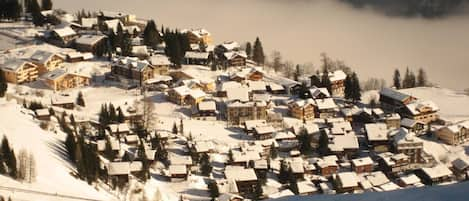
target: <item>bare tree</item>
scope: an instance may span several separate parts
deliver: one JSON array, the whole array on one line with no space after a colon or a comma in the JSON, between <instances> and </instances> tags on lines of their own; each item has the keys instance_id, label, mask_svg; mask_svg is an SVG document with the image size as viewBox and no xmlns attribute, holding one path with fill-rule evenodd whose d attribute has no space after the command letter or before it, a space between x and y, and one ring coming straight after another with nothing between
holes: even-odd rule
<instances>
[{"instance_id":1,"label":"bare tree","mask_svg":"<svg viewBox=\"0 0 469 201\"><path fill-rule=\"evenodd\" d=\"M36 180L36 176L37 174L36 169L36 165L35 158L33 154L34 153L30 153L28 159L29 157L29 177L28 182L32 183L33 182Z\"/></svg>"}]
</instances>

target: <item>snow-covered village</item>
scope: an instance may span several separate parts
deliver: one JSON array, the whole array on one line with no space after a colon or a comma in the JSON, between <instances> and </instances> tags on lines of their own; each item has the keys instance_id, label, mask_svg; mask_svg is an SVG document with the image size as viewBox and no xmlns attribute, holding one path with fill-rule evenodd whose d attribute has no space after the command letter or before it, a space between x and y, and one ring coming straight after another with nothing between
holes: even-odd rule
<instances>
[{"instance_id":1,"label":"snow-covered village","mask_svg":"<svg viewBox=\"0 0 469 201\"><path fill-rule=\"evenodd\" d=\"M51 0L1 0L0 5L0 152L0 200L23 201L36 200L155 201L217 200L222 201L273 200L290 196L335 196L339 194L362 194L456 185L469 179L469 92L441 87L422 68L395 70L393 75L385 75L391 82L376 78L362 79L353 67L324 53L320 55L321 60L311 68L284 61L278 51L270 55L264 52L261 39L254 36L252 42L236 41L229 38L218 38L207 29L194 27L174 27L119 11L94 11L82 10L72 13L53 7Z\"/></svg>"}]
</instances>

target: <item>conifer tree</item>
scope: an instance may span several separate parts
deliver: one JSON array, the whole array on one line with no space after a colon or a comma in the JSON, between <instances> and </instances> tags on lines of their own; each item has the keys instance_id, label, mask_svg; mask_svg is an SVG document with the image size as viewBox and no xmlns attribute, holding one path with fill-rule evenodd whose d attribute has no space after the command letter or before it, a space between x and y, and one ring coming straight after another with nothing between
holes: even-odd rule
<instances>
[{"instance_id":1,"label":"conifer tree","mask_svg":"<svg viewBox=\"0 0 469 201\"><path fill-rule=\"evenodd\" d=\"M234 162L234 158L232 150L230 149L228 153L228 158L227 162L229 163L233 163Z\"/></svg>"},{"instance_id":2,"label":"conifer tree","mask_svg":"<svg viewBox=\"0 0 469 201\"><path fill-rule=\"evenodd\" d=\"M149 160L147 159L146 152L143 140L140 137L140 142L138 150L138 157L139 159L142 163L142 174L141 178L144 182L145 181L150 177L150 165L151 165Z\"/></svg>"},{"instance_id":3,"label":"conifer tree","mask_svg":"<svg viewBox=\"0 0 469 201\"><path fill-rule=\"evenodd\" d=\"M76 102L78 106L79 105L83 107L85 107L85 102L83 97L83 93L80 91L78 94Z\"/></svg>"},{"instance_id":4,"label":"conifer tree","mask_svg":"<svg viewBox=\"0 0 469 201\"><path fill-rule=\"evenodd\" d=\"M423 68L419 68L417 76L417 81L416 86L420 87L424 87L427 86L428 82L427 80L427 76L425 70Z\"/></svg>"},{"instance_id":5,"label":"conifer tree","mask_svg":"<svg viewBox=\"0 0 469 201\"><path fill-rule=\"evenodd\" d=\"M253 52L252 58L254 62L258 63L259 65L263 65L265 60L264 50L263 49L262 44L259 38L260 37L257 37L254 43Z\"/></svg>"},{"instance_id":6,"label":"conifer tree","mask_svg":"<svg viewBox=\"0 0 469 201\"><path fill-rule=\"evenodd\" d=\"M326 133L322 131L320 135L319 141L319 145L318 150L321 155L327 155L327 154L329 150L328 145L329 145L329 141L327 133Z\"/></svg>"},{"instance_id":7,"label":"conifer tree","mask_svg":"<svg viewBox=\"0 0 469 201\"><path fill-rule=\"evenodd\" d=\"M42 0L41 2L42 10L52 10L53 6L52 0Z\"/></svg>"},{"instance_id":8,"label":"conifer tree","mask_svg":"<svg viewBox=\"0 0 469 201\"><path fill-rule=\"evenodd\" d=\"M117 110L117 119L118 123L124 123L125 121L125 117L121 108L122 107L118 107Z\"/></svg>"},{"instance_id":9,"label":"conifer tree","mask_svg":"<svg viewBox=\"0 0 469 201\"><path fill-rule=\"evenodd\" d=\"M289 166L286 161L282 160L280 166L280 168L278 178L280 183L284 184L288 182L289 178Z\"/></svg>"},{"instance_id":10,"label":"conifer tree","mask_svg":"<svg viewBox=\"0 0 469 201\"><path fill-rule=\"evenodd\" d=\"M212 199L213 200L214 200L220 196L219 190L217 185L215 181L212 180L208 182L207 186L209 190L210 196Z\"/></svg>"},{"instance_id":11,"label":"conifer tree","mask_svg":"<svg viewBox=\"0 0 469 201\"><path fill-rule=\"evenodd\" d=\"M277 158L278 154L278 152L274 142L273 141L270 147L270 158L274 159Z\"/></svg>"},{"instance_id":12,"label":"conifer tree","mask_svg":"<svg viewBox=\"0 0 469 201\"><path fill-rule=\"evenodd\" d=\"M312 148L311 143L312 140L311 135L310 136L305 128L302 128L298 136L297 137L300 144L300 152L303 154L308 154L312 152Z\"/></svg>"},{"instance_id":13,"label":"conifer tree","mask_svg":"<svg viewBox=\"0 0 469 201\"><path fill-rule=\"evenodd\" d=\"M131 36L130 34L126 32L123 36L121 46L120 44L121 50L121 55L124 56L131 56L132 52L132 43Z\"/></svg>"},{"instance_id":14,"label":"conifer tree","mask_svg":"<svg viewBox=\"0 0 469 201\"><path fill-rule=\"evenodd\" d=\"M352 86L351 97L354 103L355 102L361 100L361 93L360 82L356 73L354 72L353 71L351 79L352 81Z\"/></svg>"},{"instance_id":15,"label":"conifer tree","mask_svg":"<svg viewBox=\"0 0 469 201\"><path fill-rule=\"evenodd\" d=\"M173 123L172 132L174 134L178 134L178 128L176 124L176 122Z\"/></svg>"},{"instance_id":16,"label":"conifer tree","mask_svg":"<svg viewBox=\"0 0 469 201\"><path fill-rule=\"evenodd\" d=\"M156 24L154 20L149 20L151 21L148 21L143 32L143 41L146 46L149 46L153 48L156 48L158 44L160 44L162 39L157 29L157 28Z\"/></svg>"},{"instance_id":17,"label":"conifer tree","mask_svg":"<svg viewBox=\"0 0 469 201\"><path fill-rule=\"evenodd\" d=\"M290 174L289 189L296 195L300 194L299 193L298 185L297 180L297 179L292 172L292 170L290 167L289 174Z\"/></svg>"},{"instance_id":18,"label":"conifer tree","mask_svg":"<svg viewBox=\"0 0 469 201\"><path fill-rule=\"evenodd\" d=\"M352 77L349 75L347 75L345 80L344 83L344 98L350 100L348 99L352 99L352 92L353 88Z\"/></svg>"},{"instance_id":19,"label":"conifer tree","mask_svg":"<svg viewBox=\"0 0 469 201\"><path fill-rule=\"evenodd\" d=\"M41 9L37 0L30 0L28 4L29 5L29 9L32 15L33 20L33 24L36 26L42 26L44 23L44 19L41 13Z\"/></svg>"},{"instance_id":20,"label":"conifer tree","mask_svg":"<svg viewBox=\"0 0 469 201\"><path fill-rule=\"evenodd\" d=\"M320 78L318 74L320 73L318 72L314 75L310 76L310 85L311 83L310 87L311 86L321 87L321 82Z\"/></svg>"},{"instance_id":21,"label":"conifer tree","mask_svg":"<svg viewBox=\"0 0 469 201\"><path fill-rule=\"evenodd\" d=\"M112 148L111 137L107 136L109 137L106 137L106 141L104 155L108 160L112 162L113 161L117 158L117 154Z\"/></svg>"},{"instance_id":22,"label":"conifer tree","mask_svg":"<svg viewBox=\"0 0 469 201\"><path fill-rule=\"evenodd\" d=\"M0 98L5 96L8 86L7 82L5 78L5 75L2 69L0 69Z\"/></svg>"},{"instance_id":23,"label":"conifer tree","mask_svg":"<svg viewBox=\"0 0 469 201\"><path fill-rule=\"evenodd\" d=\"M395 69L393 77L393 85L396 89L400 89L401 87L401 78L400 73L398 69Z\"/></svg>"},{"instance_id":24,"label":"conifer tree","mask_svg":"<svg viewBox=\"0 0 469 201\"><path fill-rule=\"evenodd\" d=\"M252 57L252 47L250 42L247 42L246 44L245 51L248 58L249 59L253 58Z\"/></svg>"},{"instance_id":25,"label":"conifer tree","mask_svg":"<svg viewBox=\"0 0 469 201\"><path fill-rule=\"evenodd\" d=\"M212 166L210 162L210 158L208 154L207 153L203 153L200 159L200 168L201 174L205 176L209 176L212 171Z\"/></svg>"},{"instance_id":26,"label":"conifer tree","mask_svg":"<svg viewBox=\"0 0 469 201\"><path fill-rule=\"evenodd\" d=\"M323 73L321 77L321 87L324 87L328 89L329 93L333 94L332 93L332 89L331 91L332 84L329 77L329 72L327 67L325 67L323 71Z\"/></svg>"}]
</instances>

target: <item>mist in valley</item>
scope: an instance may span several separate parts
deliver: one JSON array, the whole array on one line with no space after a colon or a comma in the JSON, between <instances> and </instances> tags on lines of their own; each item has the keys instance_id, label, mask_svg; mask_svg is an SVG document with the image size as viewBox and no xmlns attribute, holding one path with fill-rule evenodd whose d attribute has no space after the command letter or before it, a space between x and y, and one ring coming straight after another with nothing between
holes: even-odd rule
<instances>
[{"instance_id":1,"label":"mist in valley","mask_svg":"<svg viewBox=\"0 0 469 201\"><path fill-rule=\"evenodd\" d=\"M390 83L394 69L399 68L402 74L407 66L415 71L421 67L425 69L431 81L448 88L461 89L469 87L469 60L467 59L469 51L469 16L463 12L464 3L449 6L445 12L434 17L423 16L418 12L411 15L391 15L375 5L351 3L344 0L239 0L234 1L230 0L132 0L84 0L78 1L54 0L55 8L62 8L73 13L82 8L93 11L108 10L132 13L142 18L155 19L159 27L184 28L195 28L204 27L212 33L215 42L234 40L242 43L255 40L256 35L260 37L267 55L276 50L280 51L284 59L300 64L311 63L316 67L320 66L320 54L325 51L330 57L342 60L356 71L362 80L372 77L384 78Z\"/></svg>"}]
</instances>

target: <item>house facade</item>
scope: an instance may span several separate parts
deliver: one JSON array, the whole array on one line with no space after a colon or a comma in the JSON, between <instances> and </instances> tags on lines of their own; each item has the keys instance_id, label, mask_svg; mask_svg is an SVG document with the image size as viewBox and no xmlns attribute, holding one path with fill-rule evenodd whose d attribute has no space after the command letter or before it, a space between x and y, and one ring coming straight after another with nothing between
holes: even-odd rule
<instances>
[{"instance_id":1,"label":"house facade","mask_svg":"<svg viewBox=\"0 0 469 201\"><path fill-rule=\"evenodd\" d=\"M232 103L227 104L226 115L227 120L229 124L233 125L237 125L244 124L245 121L250 120L266 119L267 115L267 106L265 103L261 102L241 102L237 101Z\"/></svg>"},{"instance_id":2,"label":"house facade","mask_svg":"<svg viewBox=\"0 0 469 201\"><path fill-rule=\"evenodd\" d=\"M469 121L462 121L464 122L459 122L442 128L436 131L436 134L439 139L448 144L452 145L456 145L461 144L469 140Z\"/></svg>"},{"instance_id":3,"label":"house facade","mask_svg":"<svg viewBox=\"0 0 469 201\"><path fill-rule=\"evenodd\" d=\"M89 76L72 73L69 73L64 70L60 69L55 70L47 73L42 76L46 85L55 91L60 91L79 87L84 86L89 86L91 78Z\"/></svg>"},{"instance_id":4,"label":"house facade","mask_svg":"<svg viewBox=\"0 0 469 201\"><path fill-rule=\"evenodd\" d=\"M300 100L294 101L289 104L288 103L289 111L290 115L295 118L303 120L311 120L315 118L315 103L313 99L308 99L306 100Z\"/></svg>"},{"instance_id":5,"label":"house facade","mask_svg":"<svg viewBox=\"0 0 469 201\"><path fill-rule=\"evenodd\" d=\"M10 83L19 84L25 83L37 80L39 72L38 73L38 68L35 64L19 59L14 59L16 60L11 60L7 61L3 64L0 65L3 71L6 81Z\"/></svg>"},{"instance_id":6,"label":"house facade","mask_svg":"<svg viewBox=\"0 0 469 201\"><path fill-rule=\"evenodd\" d=\"M40 75L56 69L63 63L65 59L61 56L59 54L40 50L34 53L30 58L31 62L35 64L38 67L38 71Z\"/></svg>"}]
</instances>

